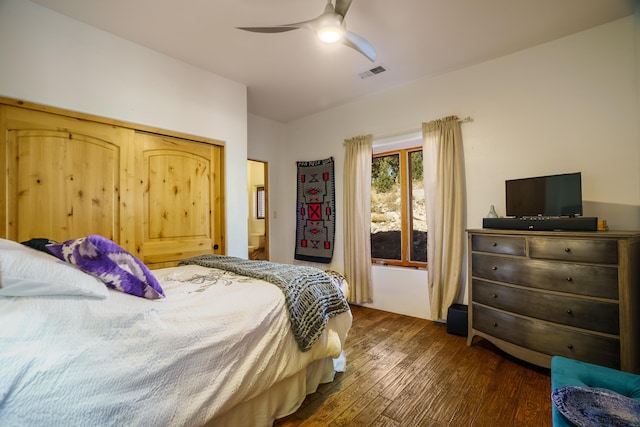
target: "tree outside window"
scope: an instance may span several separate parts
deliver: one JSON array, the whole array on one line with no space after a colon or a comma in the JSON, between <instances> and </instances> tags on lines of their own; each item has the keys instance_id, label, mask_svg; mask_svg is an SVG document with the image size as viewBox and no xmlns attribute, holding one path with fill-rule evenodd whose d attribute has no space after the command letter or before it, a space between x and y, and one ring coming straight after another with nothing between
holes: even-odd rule
<instances>
[{"instance_id":1,"label":"tree outside window","mask_svg":"<svg viewBox=\"0 0 640 427\"><path fill-rule=\"evenodd\" d=\"M423 179L422 152L421 147L402 149L375 154L372 160L371 193L371 255L374 262L413 267L426 267L427 255L427 233Z\"/></svg>"}]
</instances>

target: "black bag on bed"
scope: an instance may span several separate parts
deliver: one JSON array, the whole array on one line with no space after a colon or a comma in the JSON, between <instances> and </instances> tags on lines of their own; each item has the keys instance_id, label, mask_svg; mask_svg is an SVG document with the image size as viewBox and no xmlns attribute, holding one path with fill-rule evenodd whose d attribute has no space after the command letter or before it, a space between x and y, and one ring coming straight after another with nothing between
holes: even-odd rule
<instances>
[{"instance_id":1,"label":"black bag on bed","mask_svg":"<svg viewBox=\"0 0 640 427\"><path fill-rule=\"evenodd\" d=\"M34 238L27 241L21 242L24 245L38 250L46 253L52 255L52 253L47 249L46 245L50 244L57 243L56 241L45 238Z\"/></svg>"}]
</instances>

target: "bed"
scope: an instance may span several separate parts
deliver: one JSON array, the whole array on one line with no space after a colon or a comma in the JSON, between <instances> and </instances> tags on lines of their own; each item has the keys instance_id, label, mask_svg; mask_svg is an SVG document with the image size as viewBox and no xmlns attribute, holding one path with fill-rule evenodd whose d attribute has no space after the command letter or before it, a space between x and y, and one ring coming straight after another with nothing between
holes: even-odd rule
<instances>
[{"instance_id":1,"label":"bed","mask_svg":"<svg viewBox=\"0 0 640 427\"><path fill-rule=\"evenodd\" d=\"M346 308L325 312L326 321L305 341L298 336L305 334L294 330L291 315L291 305L297 298L287 294L264 274L272 266L263 263L263 272L255 276L239 274L239 270L205 266L206 255L188 260L184 265L149 270L133 255L105 237L86 236L41 248L0 238L0 426L56 425L73 426L271 426L275 419L291 414L320 383L332 381L335 373L346 368L343 347L352 319L343 294L347 286L339 274L312 269L329 283ZM126 287L126 279L114 278L113 271L92 270L74 257L78 247L87 249L88 241L95 246L99 256L109 257L115 268L137 277L141 283ZM218 262L228 258L213 256Z\"/></svg>"},{"instance_id":2,"label":"bed","mask_svg":"<svg viewBox=\"0 0 640 427\"><path fill-rule=\"evenodd\" d=\"M267 426L298 409L306 395L346 366L342 349L352 318L342 293L347 285L339 275L315 269L306 274L303 266L260 264L260 274L253 274L236 258L233 267L219 265L216 257L227 253L225 194L225 142L12 99L0 98L0 241L0 426L62 425L67 426ZM282 282L285 273L270 275L271 270L301 269L301 273L287 272L295 279L318 274L321 285L304 317L296 314L297 304ZM315 321L305 316L323 306L327 295L334 306ZM106 261L111 260L110 269L93 268L90 259Z\"/></svg>"}]
</instances>

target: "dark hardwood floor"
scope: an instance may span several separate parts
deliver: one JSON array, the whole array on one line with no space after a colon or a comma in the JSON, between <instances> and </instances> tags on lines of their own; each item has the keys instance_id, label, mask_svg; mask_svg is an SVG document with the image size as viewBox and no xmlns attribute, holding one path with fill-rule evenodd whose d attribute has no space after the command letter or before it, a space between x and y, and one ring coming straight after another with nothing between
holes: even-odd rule
<instances>
[{"instance_id":1,"label":"dark hardwood floor","mask_svg":"<svg viewBox=\"0 0 640 427\"><path fill-rule=\"evenodd\" d=\"M453 426L497 427L530 426L540 427L551 426L550 374L548 369L539 368L508 356L485 340L480 340L471 347L466 346L466 338L447 333L445 324L352 305L353 325L346 342L347 368L345 372L337 375L333 383L321 385L316 393L309 395L296 413L278 421L273 425L279 427L302 426L424 426L434 427Z\"/></svg>"}]
</instances>

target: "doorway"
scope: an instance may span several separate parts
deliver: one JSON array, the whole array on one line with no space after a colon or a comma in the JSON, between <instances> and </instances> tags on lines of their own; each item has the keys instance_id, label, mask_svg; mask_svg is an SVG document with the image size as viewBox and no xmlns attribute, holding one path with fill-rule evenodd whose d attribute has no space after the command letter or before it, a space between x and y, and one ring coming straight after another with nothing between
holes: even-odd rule
<instances>
[{"instance_id":1,"label":"doorway","mask_svg":"<svg viewBox=\"0 0 640 427\"><path fill-rule=\"evenodd\" d=\"M269 260L269 220L268 215L269 211L268 206L268 162L253 160L248 160L247 170L248 196L248 205L249 209L248 216L248 258L254 260Z\"/></svg>"}]
</instances>

